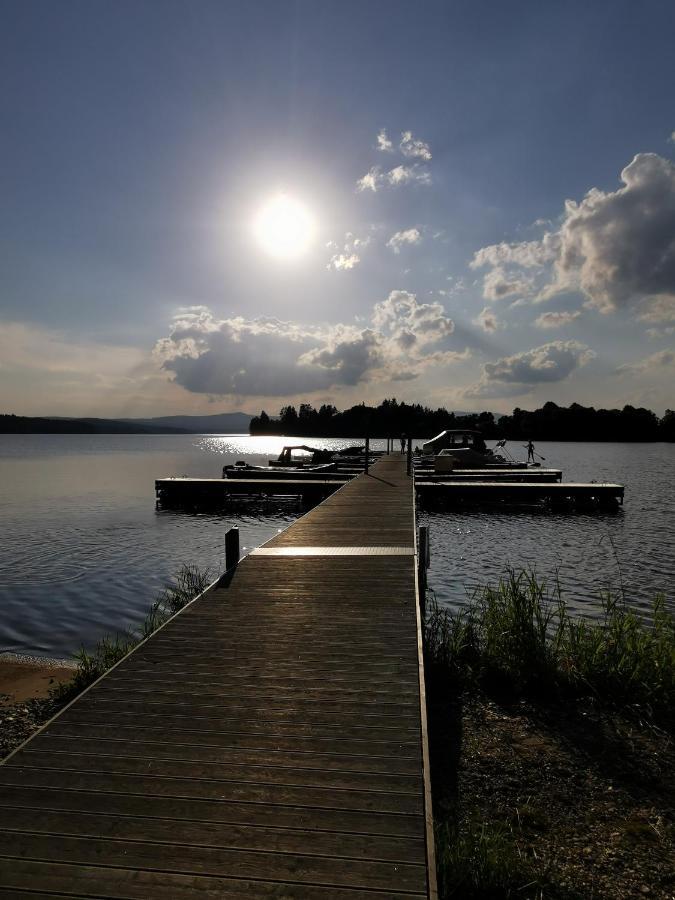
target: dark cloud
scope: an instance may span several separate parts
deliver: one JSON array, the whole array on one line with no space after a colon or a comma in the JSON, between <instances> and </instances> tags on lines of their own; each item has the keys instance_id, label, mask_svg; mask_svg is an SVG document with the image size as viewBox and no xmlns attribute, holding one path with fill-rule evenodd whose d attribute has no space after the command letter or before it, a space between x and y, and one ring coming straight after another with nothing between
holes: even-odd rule
<instances>
[{"instance_id":1,"label":"dark cloud","mask_svg":"<svg viewBox=\"0 0 675 900\"><path fill-rule=\"evenodd\" d=\"M554 341L533 349L502 358L493 363L486 363L483 367L483 374L479 382L467 389L466 396L507 396L522 393L536 385L563 381L574 371L587 363L595 354L586 346L576 341Z\"/></svg>"},{"instance_id":2,"label":"dark cloud","mask_svg":"<svg viewBox=\"0 0 675 900\"><path fill-rule=\"evenodd\" d=\"M292 396L343 386L352 386L371 380L401 380L415 378L424 368L449 365L467 355L447 350L427 351L452 333L454 325L440 304L419 304L414 294L394 290L387 299L375 307L372 327L358 327L350 325L306 326L270 318L244 319L240 317L218 320L207 308L197 307L185 310L175 317L169 336L158 341L153 352L163 370L171 374L174 381L190 392L215 396Z\"/></svg>"}]
</instances>

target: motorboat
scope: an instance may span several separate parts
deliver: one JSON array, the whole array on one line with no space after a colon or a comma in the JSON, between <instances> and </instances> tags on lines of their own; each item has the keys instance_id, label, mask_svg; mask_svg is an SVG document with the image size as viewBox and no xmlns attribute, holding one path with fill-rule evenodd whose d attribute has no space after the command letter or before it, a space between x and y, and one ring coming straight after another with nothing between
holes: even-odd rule
<instances>
[{"instance_id":1,"label":"motorboat","mask_svg":"<svg viewBox=\"0 0 675 900\"><path fill-rule=\"evenodd\" d=\"M422 445L422 454L434 456L434 469L439 472L450 471L454 468L519 468L538 467L540 463L522 463L497 453L487 447L481 431L466 429L456 430L445 430L429 441ZM497 446L503 448L506 441L498 441Z\"/></svg>"}]
</instances>

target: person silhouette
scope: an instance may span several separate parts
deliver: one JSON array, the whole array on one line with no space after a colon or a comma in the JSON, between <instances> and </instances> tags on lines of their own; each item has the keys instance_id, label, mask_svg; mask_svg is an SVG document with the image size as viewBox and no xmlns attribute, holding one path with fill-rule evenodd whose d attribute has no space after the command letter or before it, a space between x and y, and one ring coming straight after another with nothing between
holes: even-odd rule
<instances>
[{"instance_id":1,"label":"person silhouette","mask_svg":"<svg viewBox=\"0 0 675 900\"><path fill-rule=\"evenodd\" d=\"M525 445L528 452L528 456L527 461L529 463L535 461L534 448L535 446L532 440L528 440L527 446Z\"/></svg>"},{"instance_id":2,"label":"person silhouette","mask_svg":"<svg viewBox=\"0 0 675 900\"><path fill-rule=\"evenodd\" d=\"M401 454L404 454L406 449L406 435L402 434L400 438Z\"/></svg>"}]
</instances>

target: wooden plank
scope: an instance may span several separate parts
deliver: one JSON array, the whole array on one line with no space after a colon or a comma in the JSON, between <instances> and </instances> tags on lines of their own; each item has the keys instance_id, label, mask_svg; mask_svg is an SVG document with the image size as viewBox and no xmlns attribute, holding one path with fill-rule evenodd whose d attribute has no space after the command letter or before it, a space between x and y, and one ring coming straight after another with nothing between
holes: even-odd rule
<instances>
[{"instance_id":1,"label":"wooden plank","mask_svg":"<svg viewBox=\"0 0 675 900\"><path fill-rule=\"evenodd\" d=\"M403 837L308 830L297 828L274 828L259 826L183 821L180 826L180 843L184 845L308 855L331 856L338 858L418 863L424 842L422 837ZM13 832L66 835L92 838L115 839L122 833L126 840L163 843L172 845L176 843L176 820L141 817L122 817L102 812L80 812L53 810L44 810L38 821L31 808L0 807L4 826Z\"/></svg>"},{"instance_id":2,"label":"wooden plank","mask_svg":"<svg viewBox=\"0 0 675 900\"><path fill-rule=\"evenodd\" d=\"M51 788L7 785L2 788L2 802L6 807L31 809L36 823L41 820L41 813L46 810L112 815L133 819L140 818L151 820L160 819L174 822L174 828L180 829L185 822L203 822L227 825L296 829L321 832L333 832L424 839L424 823L419 816L359 811L353 809L341 810L285 805L265 805L258 803L236 802L213 799L186 798L78 790L55 787Z\"/></svg>"},{"instance_id":3,"label":"wooden plank","mask_svg":"<svg viewBox=\"0 0 675 900\"><path fill-rule=\"evenodd\" d=\"M337 880L340 885L365 889L387 889L394 877L400 891L423 891L426 883L425 867L418 864L324 857L262 851L256 852L184 845L180 843L170 845L119 840L81 838L58 834L41 835L0 830L0 841L5 854L24 858L85 865L96 865L104 858L107 865L136 869L148 866L149 854L152 854L152 868L158 871L251 879L259 878L262 871L269 880L330 886Z\"/></svg>"},{"instance_id":4,"label":"wooden plank","mask_svg":"<svg viewBox=\"0 0 675 900\"><path fill-rule=\"evenodd\" d=\"M412 893L387 889L383 891L316 885L306 886L285 882L268 882L261 880L177 874L166 872L110 868L104 864L87 866L28 860L0 860L0 885L32 891L41 896L93 897L132 900L241 900L359 900L408 900L412 896L423 896L422 892Z\"/></svg>"}]
</instances>

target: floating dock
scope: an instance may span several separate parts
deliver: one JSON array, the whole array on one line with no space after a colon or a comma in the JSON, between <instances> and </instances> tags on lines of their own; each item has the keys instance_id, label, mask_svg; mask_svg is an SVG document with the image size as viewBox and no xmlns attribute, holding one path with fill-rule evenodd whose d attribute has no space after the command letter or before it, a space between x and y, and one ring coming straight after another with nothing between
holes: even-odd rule
<instances>
[{"instance_id":1,"label":"floating dock","mask_svg":"<svg viewBox=\"0 0 675 900\"><path fill-rule=\"evenodd\" d=\"M562 471L555 469L540 469L500 471L463 469L445 473L423 473L417 470L413 478L416 494L426 505L474 504L479 505L500 504L508 506L542 504L561 509L565 508L589 511L594 509L611 510L624 503L624 486L612 483L581 483L561 481ZM182 509L225 509L231 504L244 500L298 497L306 504L316 504L328 497L356 476L328 472L326 477L317 477L316 473L290 473L282 477L228 478L223 479L179 478L158 479L155 483L158 504L162 507ZM405 460L398 455L385 459L395 460L405 469Z\"/></svg>"},{"instance_id":2,"label":"floating dock","mask_svg":"<svg viewBox=\"0 0 675 900\"><path fill-rule=\"evenodd\" d=\"M417 587L413 480L405 475L405 459L386 457L247 558L121 661L0 766L0 897L41 896L121 898L128 900L247 900L398 900L436 897L422 655L421 615Z\"/></svg>"},{"instance_id":3,"label":"floating dock","mask_svg":"<svg viewBox=\"0 0 675 900\"><path fill-rule=\"evenodd\" d=\"M469 503L474 504L501 503L506 504L532 504L544 502L550 506L562 508L587 509L601 508L613 509L624 502L624 486L608 483L560 483L495 481L491 482L439 481L423 481L415 479L415 488L420 501L445 504Z\"/></svg>"}]
</instances>

